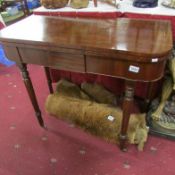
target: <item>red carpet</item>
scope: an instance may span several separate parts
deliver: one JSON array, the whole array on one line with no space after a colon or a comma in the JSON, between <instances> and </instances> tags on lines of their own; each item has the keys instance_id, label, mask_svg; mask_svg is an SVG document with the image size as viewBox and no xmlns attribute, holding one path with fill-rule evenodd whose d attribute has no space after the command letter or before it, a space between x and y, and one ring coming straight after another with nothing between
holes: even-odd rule
<instances>
[{"instance_id":1,"label":"red carpet","mask_svg":"<svg viewBox=\"0 0 175 175\"><path fill-rule=\"evenodd\" d=\"M42 67L36 66L29 66L29 70L38 99L45 123L49 129L47 130L42 129L38 124L31 104L22 81L21 76L15 65L9 68L0 66L0 92L1 90L0 100L0 175L175 175L175 142L161 138L150 136L143 152L138 152L135 145L129 145L129 151L126 153L121 152L116 145L106 143L106 142L96 137L86 133L70 124L56 119L45 113L44 106L44 101L49 93L44 73Z\"/></svg>"}]
</instances>

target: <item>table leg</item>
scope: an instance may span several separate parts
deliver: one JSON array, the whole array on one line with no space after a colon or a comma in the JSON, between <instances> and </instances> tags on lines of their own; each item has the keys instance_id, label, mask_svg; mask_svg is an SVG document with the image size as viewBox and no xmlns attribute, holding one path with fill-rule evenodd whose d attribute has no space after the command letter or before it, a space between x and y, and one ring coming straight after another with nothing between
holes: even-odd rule
<instances>
[{"instance_id":1,"label":"table leg","mask_svg":"<svg viewBox=\"0 0 175 175\"><path fill-rule=\"evenodd\" d=\"M134 95L134 82L126 80L125 83L126 83L125 88L125 93L123 105L123 114L122 125L120 135L120 146L121 150L126 151L127 151L127 131L130 117L131 109L133 103Z\"/></svg>"},{"instance_id":2,"label":"table leg","mask_svg":"<svg viewBox=\"0 0 175 175\"><path fill-rule=\"evenodd\" d=\"M30 14L29 8L28 7L27 0L22 0L22 4L23 2L22 6L23 10L25 16L29 16Z\"/></svg>"},{"instance_id":3,"label":"table leg","mask_svg":"<svg viewBox=\"0 0 175 175\"><path fill-rule=\"evenodd\" d=\"M49 89L49 90L52 95L53 91L52 82L50 73L49 68L50 67L44 67L45 72L46 76Z\"/></svg>"},{"instance_id":4,"label":"table leg","mask_svg":"<svg viewBox=\"0 0 175 175\"><path fill-rule=\"evenodd\" d=\"M97 0L93 0L94 2L94 6L97 7Z\"/></svg>"},{"instance_id":5,"label":"table leg","mask_svg":"<svg viewBox=\"0 0 175 175\"><path fill-rule=\"evenodd\" d=\"M33 87L31 80L29 76L29 74L27 70L27 65L22 63L17 63L17 65L19 68L22 74L23 80L24 83L26 88L31 101L36 114L36 116L40 125L40 126L44 127L44 122L41 115L41 112L38 105L35 93Z\"/></svg>"}]
</instances>

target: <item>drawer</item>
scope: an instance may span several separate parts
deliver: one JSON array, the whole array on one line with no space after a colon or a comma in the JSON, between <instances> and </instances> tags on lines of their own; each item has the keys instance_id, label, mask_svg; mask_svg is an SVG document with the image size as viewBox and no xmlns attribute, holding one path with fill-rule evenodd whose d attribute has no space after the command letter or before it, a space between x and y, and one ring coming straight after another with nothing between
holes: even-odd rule
<instances>
[{"instance_id":1,"label":"drawer","mask_svg":"<svg viewBox=\"0 0 175 175\"><path fill-rule=\"evenodd\" d=\"M9 59L14 61L18 63L19 62L21 62L19 54L17 48L13 46L4 45L3 48L5 52L6 57Z\"/></svg>"},{"instance_id":2,"label":"drawer","mask_svg":"<svg viewBox=\"0 0 175 175\"><path fill-rule=\"evenodd\" d=\"M22 60L24 63L37 64L45 66L52 67L57 69L73 71L80 72L85 72L85 65L84 56L79 54L73 54L60 52L52 51L48 51L39 49L25 48L19 48L19 51L22 58Z\"/></svg>"},{"instance_id":3,"label":"drawer","mask_svg":"<svg viewBox=\"0 0 175 175\"><path fill-rule=\"evenodd\" d=\"M108 57L86 56L86 72L88 73L92 73L105 75L117 77L121 78L128 79L136 81L155 81L159 79L163 76L166 60L160 61L162 62L152 63L147 63L141 62L143 63L128 61L126 60L112 59Z\"/></svg>"}]
</instances>

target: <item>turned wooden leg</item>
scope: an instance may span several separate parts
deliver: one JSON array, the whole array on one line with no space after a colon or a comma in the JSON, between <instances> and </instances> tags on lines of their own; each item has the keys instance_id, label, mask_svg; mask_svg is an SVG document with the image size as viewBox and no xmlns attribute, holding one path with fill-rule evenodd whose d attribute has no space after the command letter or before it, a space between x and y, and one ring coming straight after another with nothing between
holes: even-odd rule
<instances>
[{"instance_id":1,"label":"turned wooden leg","mask_svg":"<svg viewBox=\"0 0 175 175\"><path fill-rule=\"evenodd\" d=\"M17 64L21 71L23 79L23 81L27 90L29 96L31 101L36 114L36 116L40 125L40 126L44 127L44 123L41 115L41 112L38 105L35 93L33 87L31 80L29 76L29 74L27 70L27 65L22 63L19 63Z\"/></svg>"},{"instance_id":2,"label":"turned wooden leg","mask_svg":"<svg viewBox=\"0 0 175 175\"><path fill-rule=\"evenodd\" d=\"M52 95L53 91L52 82L50 73L49 68L50 67L44 67L45 72L46 76L49 89L49 90Z\"/></svg>"},{"instance_id":3,"label":"turned wooden leg","mask_svg":"<svg viewBox=\"0 0 175 175\"><path fill-rule=\"evenodd\" d=\"M93 0L94 2L94 6L97 7L97 0Z\"/></svg>"},{"instance_id":4,"label":"turned wooden leg","mask_svg":"<svg viewBox=\"0 0 175 175\"><path fill-rule=\"evenodd\" d=\"M120 146L121 150L126 151L127 151L127 131L130 117L131 109L133 103L134 95L134 82L130 81L126 81L125 92L124 100L123 105L123 116L121 129L120 136Z\"/></svg>"},{"instance_id":5,"label":"turned wooden leg","mask_svg":"<svg viewBox=\"0 0 175 175\"><path fill-rule=\"evenodd\" d=\"M23 0L23 4L24 3L22 6L25 17L26 16L30 15L30 12L28 7L27 0Z\"/></svg>"}]
</instances>

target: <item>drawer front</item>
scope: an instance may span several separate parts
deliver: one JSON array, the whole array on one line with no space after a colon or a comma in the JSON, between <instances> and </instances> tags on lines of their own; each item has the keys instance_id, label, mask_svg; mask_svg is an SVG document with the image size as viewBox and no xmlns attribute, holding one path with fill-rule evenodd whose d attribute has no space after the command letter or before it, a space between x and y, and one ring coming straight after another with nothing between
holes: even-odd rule
<instances>
[{"instance_id":1,"label":"drawer front","mask_svg":"<svg viewBox=\"0 0 175 175\"><path fill-rule=\"evenodd\" d=\"M67 70L81 72L85 72L85 65L84 56L79 54L73 54L60 52L52 51L51 52L49 51L39 49L23 48L19 48L19 52L22 58L22 61L25 63L37 64L45 66L49 66L58 69Z\"/></svg>"},{"instance_id":2,"label":"drawer front","mask_svg":"<svg viewBox=\"0 0 175 175\"><path fill-rule=\"evenodd\" d=\"M19 54L17 48L13 46L8 46L4 45L3 48L5 52L6 57L9 59L14 61L18 63L19 62L21 62Z\"/></svg>"},{"instance_id":3,"label":"drawer front","mask_svg":"<svg viewBox=\"0 0 175 175\"><path fill-rule=\"evenodd\" d=\"M86 58L86 71L89 73L94 73L106 75L113 76L121 78L133 80L138 81L155 81L159 79L163 76L166 61L163 61L155 63L141 63L128 61L124 61L120 60L101 57L89 56L87 57Z\"/></svg>"}]
</instances>

